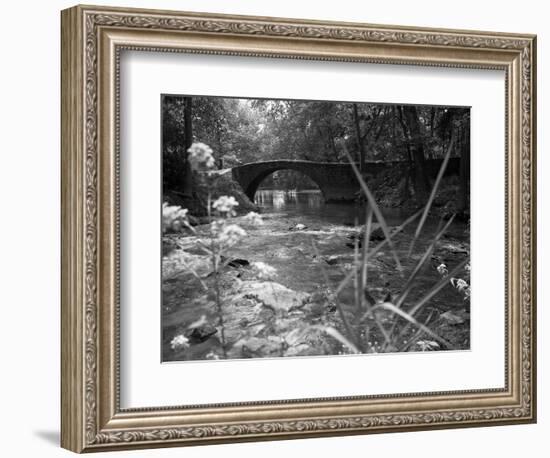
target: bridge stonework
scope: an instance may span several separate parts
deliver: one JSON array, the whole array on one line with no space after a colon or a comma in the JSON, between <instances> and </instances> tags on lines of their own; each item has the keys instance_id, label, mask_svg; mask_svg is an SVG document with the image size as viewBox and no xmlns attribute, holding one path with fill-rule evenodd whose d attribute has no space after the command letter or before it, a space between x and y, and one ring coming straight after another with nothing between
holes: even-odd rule
<instances>
[{"instance_id":1,"label":"bridge stonework","mask_svg":"<svg viewBox=\"0 0 550 458\"><path fill-rule=\"evenodd\" d=\"M294 170L305 174L317 184L323 195L326 202L353 201L357 196L360 186L351 165L346 163L329 163L295 160L276 160L251 163L233 167L232 172L233 179L238 182L248 197L252 202L259 186L266 177L279 170ZM371 162L366 164L365 172L367 180L385 170L394 169L399 173L397 168L407 164L403 162ZM430 176L435 177L441 165L442 159L426 160L427 171ZM445 174L457 174L459 167L459 158L451 158Z\"/></svg>"}]
</instances>

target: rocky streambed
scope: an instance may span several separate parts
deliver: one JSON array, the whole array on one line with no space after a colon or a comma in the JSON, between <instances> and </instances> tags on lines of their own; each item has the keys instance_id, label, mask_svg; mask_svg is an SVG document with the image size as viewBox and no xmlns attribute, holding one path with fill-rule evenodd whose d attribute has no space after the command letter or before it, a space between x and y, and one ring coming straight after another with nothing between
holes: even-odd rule
<instances>
[{"instance_id":1,"label":"rocky streambed","mask_svg":"<svg viewBox=\"0 0 550 458\"><path fill-rule=\"evenodd\" d=\"M162 243L170 248L163 261L162 307L163 361L200 360L204 359L329 355L349 353L350 349L339 337L347 337L333 291L351 270L354 260L354 238L359 232L352 224L322 221L312 215L294 215L272 212L265 215L263 226L251 226L242 218L235 218L235 222L247 231L246 237L226 253L225 266L217 274L213 272L210 260L198 246L196 239L207 236L207 226L197 226L197 236L168 234ZM450 282L424 308L419 318L445 337L457 349L469 349L469 304ZM464 227L457 225L439 242L430 259L416 277L414 287L406 300L413 304L442 278L436 267L445 264L450 269L469 256L469 246L465 240ZM387 250L382 250L368 262L368 289L365 293L374 303L395 299L408 281L396 268L392 253ZM396 249L404 268L412 271L424 253L434 230L428 228L426 237L419 240L412 254L407 255L412 233L407 230L395 238ZM438 348L425 343L431 340L418 336L412 327L402 338L404 344L416 335L419 339L406 347L407 352ZM352 313L355 292L352 282L337 295L343 310ZM371 328L369 345L366 351L383 351L383 336L373 322L364 325ZM222 329L216 304L216 282L219 288L226 352L221 351ZM392 314L380 311L379 322L391 325ZM270 268L268 276L254 268L255 263L262 263Z\"/></svg>"}]
</instances>

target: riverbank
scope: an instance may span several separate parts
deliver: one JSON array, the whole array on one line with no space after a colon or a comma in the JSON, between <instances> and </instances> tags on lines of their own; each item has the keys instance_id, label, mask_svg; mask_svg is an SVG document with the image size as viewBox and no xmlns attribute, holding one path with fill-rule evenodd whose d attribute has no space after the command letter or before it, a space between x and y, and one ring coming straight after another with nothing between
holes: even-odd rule
<instances>
[{"instance_id":1,"label":"riverbank","mask_svg":"<svg viewBox=\"0 0 550 458\"><path fill-rule=\"evenodd\" d=\"M415 196L413 185L409 175L408 167L405 166L379 173L376 177L367 177L367 182L379 206L387 208L399 208L406 210L413 211L425 205L425 201L419 201ZM469 210L469 197L465 202L461 202L460 195L461 192L459 178L457 175L449 175L442 178L434 198L430 212L431 216L437 216L447 218L454 214L463 221L468 221L470 217Z\"/></svg>"},{"instance_id":2,"label":"riverbank","mask_svg":"<svg viewBox=\"0 0 550 458\"><path fill-rule=\"evenodd\" d=\"M232 177L230 169L211 171L208 176L204 174L195 174L195 189L192 197L186 197L179 191L166 191L163 196L163 201L171 205L176 205L188 209L191 221L193 225L206 223L208 195L213 200L224 195L233 196L239 204L235 209L238 214L245 214L251 211L259 211L258 205L250 200L243 191L241 187ZM378 205L387 209L400 209L411 214L418 209L425 205L425 201L419 202L415 196L411 181L407 178L408 174L408 168L404 166L378 173L375 177L366 174L365 178ZM430 215L449 219L453 215L466 223L469 219L469 203L463 208L464 203L460 199L460 187L458 175L443 176L431 206ZM360 203L365 200L358 190L356 202ZM255 196L262 192L260 188ZM211 184L206 184L207 179Z\"/></svg>"},{"instance_id":3,"label":"riverbank","mask_svg":"<svg viewBox=\"0 0 550 458\"><path fill-rule=\"evenodd\" d=\"M218 170L211 172L207 175L204 173L195 173L194 178L195 187L192 196L185 196L182 192L175 190L163 192L163 202L173 205L188 209L191 222L194 225L204 223L208 213L207 209L207 205L209 194L212 201L222 196L233 196L239 205L234 210L239 214L245 214L251 211L258 211L258 206L251 202L245 194L239 184L233 180L230 169ZM211 182L207 184L206 180Z\"/></svg>"}]
</instances>

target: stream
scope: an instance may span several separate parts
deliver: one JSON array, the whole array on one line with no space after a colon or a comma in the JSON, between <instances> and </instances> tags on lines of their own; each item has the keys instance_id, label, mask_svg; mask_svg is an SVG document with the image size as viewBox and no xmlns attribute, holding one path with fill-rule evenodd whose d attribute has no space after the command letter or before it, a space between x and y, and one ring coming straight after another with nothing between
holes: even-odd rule
<instances>
[{"instance_id":1,"label":"stream","mask_svg":"<svg viewBox=\"0 0 550 458\"><path fill-rule=\"evenodd\" d=\"M287 217L298 217L302 216L314 224L320 224L328 227L337 226L352 226L364 223L366 207L357 203L325 203L321 191L317 190L307 190L293 191L260 189L255 194L255 203L260 207L262 215L277 214ZM391 208L381 209L388 225L393 226L401 224L409 215L399 209Z\"/></svg>"},{"instance_id":2,"label":"stream","mask_svg":"<svg viewBox=\"0 0 550 458\"><path fill-rule=\"evenodd\" d=\"M339 353L341 349L327 347L327 342L309 343L300 349L291 348L279 353L280 344L274 343L305 322L309 324L327 323L336 328L342 326L329 296L352 269L355 251L351 237L359 233L358 226L364 224L366 209L355 203L325 203L321 192L316 190L288 191L259 189L254 197L263 220L262 226L248 226L243 217L236 217L234 221L246 230L247 235L227 253L228 257L252 263L262 262L275 269L274 278L267 282L254 275L249 268L226 268L220 277L226 320L226 339L237 348L228 358L317 355ZM163 282L163 326L164 332L163 361L209 358L219 341L211 338L191 348L176 352L170 350L170 339L191 323L208 317L209 324L215 321L212 305L212 297L200 290L195 279L187 273L180 273ZM413 223L394 238L395 251L403 267L403 274L397 270L393 254L386 246L370 259L367 270L369 298L375 302L395 300L405 287L408 277L428 248L441 222L429 217L413 251L409 255L409 248L417 222ZM418 320L431 321L451 341L455 349L469 349L469 304L452 286L448 285L434 296L418 316ZM414 287L408 295L406 305L413 304L427 294L441 279L436 267L443 263L451 269L469 255L469 239L466 224L453 223L415 279ZM179 237L179 244L186 256L186 265L193 263L197 275L211 280L212 274L208 275L208 263L198 256L197 237ZM264 296L270 292L281 297L299 297L300 311L288 307L283 317L271 306L268 311L259 309L258 304L266 305L270 299ZM409 215L398 209L381 209L389 228L399 226ZM448 323L436 321L448 310L459 310L468 318L452 328ZM345 307L352 307L355 295L352 281L337 296ZM208 225L198 227L198 234L207 233ZM375 352L379 342L372 341L372 347ZM266 331L266 323L272 323L270 330Z\"/></svg>"}]
</instances>

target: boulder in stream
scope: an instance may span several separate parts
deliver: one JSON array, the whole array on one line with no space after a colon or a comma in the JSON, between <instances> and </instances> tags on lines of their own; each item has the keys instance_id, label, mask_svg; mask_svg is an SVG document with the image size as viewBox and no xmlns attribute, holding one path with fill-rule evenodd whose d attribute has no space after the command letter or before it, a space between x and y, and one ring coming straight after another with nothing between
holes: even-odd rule
<instances>
[{"instance_id":1,"label":"boulder in stream","mask_svg":"<svg viewBox=\"0 0 550 458\"><path fill-rule=\"evenodd\" d=\"M323 258L328 265L334 265L338 263L339 259L339 257L335 255L334 255Z\"/></svg>"},{"instance_id":2,"label":"boulder in stream","mask_svg":"<svg viewBox=\"0 0 550 458\"><path fill-rule=\"evenodd\" d=\"M192 343L198 343L203 342L210 338L210 337L218 332L215 327L207 323L198 326L193 328L188 331L187 336Z\"/></svg>"},{"instance_id":3,"label":"boulder in stream","mask_svg":"<svg viewBox=\"0 0 550 458\"><path fill-rule=\"evenodd\" d=\"M364 229L361 229L361 231L356 233L352 233L346 237L352 241L345 244L350 248L355 248L355 245L357 242L358 248L362 248L362 244L364 236ZM381 226L378 224L374 224L370 233L369 242L377 241L382 241L386 238Z\"/></svg>"},{"instance_id":4,"label":"boulder in stream","mask_svg":"<svg viewBox=\"0 0 550 458\"><path fill-rule=\"evenodd\" d=\"M294 291L278 283L269 281L261 282L253 281L243 282L240 291L240 296L246 298L252 299L261 303L263 306L272 310L279 315L283 315L287 314L291 311L303 307L309 298L309 294L304 292Z\"/></svg>"}]
</instances>

